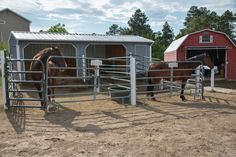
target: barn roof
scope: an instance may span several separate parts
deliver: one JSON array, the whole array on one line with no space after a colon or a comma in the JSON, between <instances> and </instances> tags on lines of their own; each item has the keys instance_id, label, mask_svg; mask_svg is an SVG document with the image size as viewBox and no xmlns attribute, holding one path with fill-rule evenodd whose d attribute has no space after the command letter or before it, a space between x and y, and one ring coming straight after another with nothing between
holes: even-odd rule
<instances>
[{"instance_id":1,"label":"barn roof","mask_svg":"<svg viewBox=\"0 0 236 157\"><path fill-rule=\"evenodd\" d=\"M185 40L188 36L189 35L186 35L178 39L173 41L165 51L164 53L172 52L177 50Z\"/></svg>"},{"instance_id":2,"label":"barn roof","mask_svg":"<svg viewBox=\"0 0 236 157\"><path fill-rule=\"evenodd\" d=\"M226 36L232 44L236 47L236 46L232 40L231 40L227 34L222 32L216 31L214 31L210 29L203 29L203 30L191 33L184 36L178 39L173 41L165 51L164 53L169 53L174 51L178 51L177 50L187 38L188 36L201 32L205 31L209 31L222 34Z\"/></svg>"},{"instance_id":3,"label":"barn roof","mask_svg":"<svg viewBox=\"0 0 236 157\"><path fill-rule=\"evenodd\" d=\"M79 34L75 33L71 34L67 33L58 33L38 32L29 32L17 31L13 31L12 30L11 35L15 37L16 40L33 41L82 41L87 42L85 41L92 42L129 42L148 43L153 43L154 41L145 38L140 36L130 35L110 35L90 34Z\"/></svg>"},{"instance_id":4,"label":"barn roof","mask_svg":"<svg viewBox=\"0 0 236 157\"><path fill-rule=\"evenodd\" d=\"M30 23L33 23L31 21L17 13L12 10L8 8L3 8L5 9L1 9L0 12L10 11L11 12L17 16L21 18Z\"/></svg>"}]
</instances>

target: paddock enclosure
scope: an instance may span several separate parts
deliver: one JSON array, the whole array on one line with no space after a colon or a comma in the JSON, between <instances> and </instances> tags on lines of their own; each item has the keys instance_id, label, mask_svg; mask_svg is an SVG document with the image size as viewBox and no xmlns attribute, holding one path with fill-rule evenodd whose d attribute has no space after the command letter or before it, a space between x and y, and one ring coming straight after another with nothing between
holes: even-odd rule
<instances>
[{"instance_id":1,"label":"paddock enclosure","mask_svg":"<svg viewBox=\"0 0 236 157\"><path fill-rule=\"evenodd\" d=\"M124 36L120 35L116 36L77 34L38 33L30 32L12 32L9 40L10 48L10 54L9 59L5 58L7 67L4 67L8 79L5 79L6 91L6 104L10 105L17 106L18 102L24 101L28 103L20 107L36 107L41 108L41 106L30 105L32 101L45 101L46 105L46 109L51 102L47 102L49 97L55 97L56 103L67 103L93 101L110 99L129 104L134 105L146 99L147 92L146 90L148 86L147 82L148 78L146 74L148 70L149 65L159 61L151 57L151 47L154 41L138 36ZM178 69L178 62L170 62L168 69L156 69L170 72L168 76L163 76L161 82L155 85L155 92L157 97L161 94L167 97L180 94L181 86L178 82L174 82L175 77L185 77L189 78L186 88L185 93L191 95L196 99L203 97L203 70L201 65L196 69ZM42 71L33 72L29 71L29 66L35 53L44 48L56 45L64 55L62 56L66 61L68 66L63 68L64 73L59 76L51 76L47 73L51 68L44 64L46 72ZM32 81L29 77L31 73L40 73L44 79L38 82ZM174 76L175 70L184 71L189 70L194 72L189 76ZM38 91L33 88L33 83L41 83L42 90ZM49 84L50 80L56 80L57 84L53 86ZM36 95L40 92L44 96L41 100ZM48 93L52 89L56 89L54 93ZM163 81L167 78L171 81Z\"/></svg>"},{"instance_id":2,"label":"paddock enclosure","mask_svg":"<svg viewBox=\"0 0 236 157\"><path fill-rule=\"evenodd\" d=\"M19 63L24 64L33 61L32 59L16 59L3 57L2 61L6 61L3 70L6 77L3 78L3 82L6 95L5 104L5 108L16 107L42 108L39 102L42 101L46 103L45 109L52 103L48 101L49 96L56 98L54 103L63 104L79 102L98 101L110 99L123 104L127 104L136 105L137 103L145 101L147 93L148 81L147 71L148 67L147 65L140 65L144 60L148 61L147 57L132 55L125 57L98 58L82 57L82 58L70 56L51 56L48 60L52 58L63 58L66 60L82 60L82 66L80 67L69 65L66 67L51 67L41 64L46 67L46 73L44 70L40 71L19 70L13 67ZM165 69L157 69L156 71L169 71L169 76L157 76L163 79L160 83L155 84L155 91L157 99L161 97L168 97L176 95L180 96L181 83L172 81L179 77L187 77L188 81L185 91L185 95L190 95L195 99L202 99L203 95L203 70L201 65L196 69L182 69L177 68L179 62L169 62L169 68ZM32 74L41 74L43 79L38 81L34 81L29 79L23 75ZM180 76L172 75L177 71L185 71L187 70L194 71L190 76ZM55 69L59 70L63 68L64 72L57 76L50 76L49 71ZM83 72L81 76L74 76L68 75L69 72L74 70ZM42 90L38 91L34 86L33 83L41 83ZM57 81L55 85L48 84L53 79ZM43 95L42 99L39 99L38 95L39 91ZM55 93L47 93L53 88L55 89ZM34 101L38 102L37 105L31 105ZM161 62L153 60L154 61L148 63L148 65L155 62ZM163 81L167 78L171 81ZM190 64L195 62L186 61ZM21 102L25 102L23 106Z\"/></svg>"}]
</instances>

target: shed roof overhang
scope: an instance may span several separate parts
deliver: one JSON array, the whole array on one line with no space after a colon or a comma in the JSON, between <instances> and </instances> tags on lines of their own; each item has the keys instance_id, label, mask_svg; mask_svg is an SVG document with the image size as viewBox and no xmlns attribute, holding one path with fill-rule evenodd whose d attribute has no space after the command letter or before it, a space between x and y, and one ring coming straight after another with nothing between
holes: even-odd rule
<instances>
[{"instance_id":1,"label":"shed roof overhang","mask_svg":"<svg viewBox=\"0 0 236 157\"><path fill-rule=\"evenodd\" d=\"M104 42L109 43L107 42L116 43L146 43L150 44L154 43L154 41L140 36L130 35L108 35L88 34L81 34L73 33L75 34L62 33L58 33L38 32L28 32L16 31L12 31L11 34L12 37L13 35L15 39L19 41L46 41L61 42L59 41L66 42Z\"/></svg>"}]
</instances>

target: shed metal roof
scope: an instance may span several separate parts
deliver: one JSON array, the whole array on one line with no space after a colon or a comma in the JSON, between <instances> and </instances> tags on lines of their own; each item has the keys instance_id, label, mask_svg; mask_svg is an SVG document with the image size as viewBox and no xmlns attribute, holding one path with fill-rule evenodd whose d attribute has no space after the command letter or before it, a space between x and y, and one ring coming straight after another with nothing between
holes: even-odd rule
<instances>
[{"instance_id":1,"label":"shed metal roof","mask_svg":"<svg viewBox=\"0 0 236 157\"><path fill-rule=\"evenodd\" d=\"M108 35L88 34L76 34L78 33L70 34L58 33L38 32L30 32L16 31L12 31L11 34L12 35L14 36L16 40L33 41L82 41L87 42L85 41L92 42L130 42L149 43L153 43L154 41L145 38L140 36L130 35Z\"/></svg>"}]
</instances>

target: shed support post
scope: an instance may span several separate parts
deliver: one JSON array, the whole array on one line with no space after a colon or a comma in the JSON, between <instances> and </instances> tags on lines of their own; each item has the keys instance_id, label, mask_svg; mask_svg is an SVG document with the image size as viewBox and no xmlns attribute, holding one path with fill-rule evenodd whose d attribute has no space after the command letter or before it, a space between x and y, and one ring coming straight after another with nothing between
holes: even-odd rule
<instances>
[{"instance_id":1,"label":"shed support post","mask_svg":"<svg viewBox=\"0 0 236 157\"><path fill-rule=\"evenodd\" d=\"M130 86L131 84L130 88L131 86L130 92L131 90L131 105L136 105L136 71L135 64L136 66L135 59L133 56L130 56Z\"/></svg>"},{"instance_id":2,"label":"shed support post","mask_svg":"<svg viewBox=\"0 0 236 157\"><path fill-rule=\"evenodd\" d=\"M87 70L86 64L85 55L82 55L82 68L83 80L84 84L86 81L85 76L86 78L86 68Z\"/></svg>"}]
</instances>

